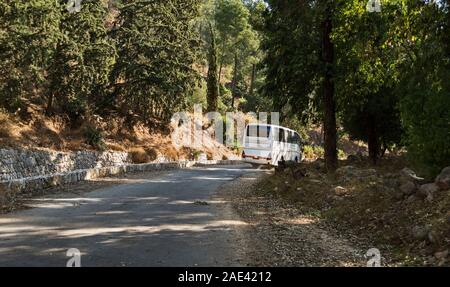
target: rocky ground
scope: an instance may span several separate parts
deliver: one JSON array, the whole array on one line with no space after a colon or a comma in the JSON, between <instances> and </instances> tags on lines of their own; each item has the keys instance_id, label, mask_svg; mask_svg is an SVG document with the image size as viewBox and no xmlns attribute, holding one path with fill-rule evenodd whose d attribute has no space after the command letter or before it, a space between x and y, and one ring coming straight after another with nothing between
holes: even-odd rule
<instances>
[{"instance_id":1,"label":"rocky ground","mask_svg":"<svg viewBox=\"0 0 450 287\"><path fill-rule=\"evenodd\" d=\"M248 232L250 241L254 243L251 249L246 252L255 266L302 266L312 266L316 267L327 266L367 266L367 261L364 256L369 248L358 242L356 237L341 233L313 214L306 213L276 196L276 192L268 192L263 179L269 177L274 173L268 170L264 175L257 178L252 175L247 175L228 185L222 192L222 196L227 199L238 213L242 220L249 224L250 228Z\"/></svg>"},{"instance_id":2,"label":"rocky ground","mask_svg":"<svg viewBox=\"0 0 450 287\"><path fill-rule=\"evenodd\" d=\"M375 168L365 162L351 158L347 161L343 161L335 174L329 175L324 172L324 166L322 161L282 167L278 168L275 175L267 177L257 184L255 190L241 196L243 202L236 204L238 210L243 210L244 217L254 218L263 234L278 233L272 241L274 248L286 249L289 258L300 265L303 257L292 255L293 251L299 250L300 254L308 254L309 249L312 258L324 260L324 265L336 265L334 260L329 261L325 259L328 253L323 253L324 248L339 246L343 243L342 251L337 248L338 263L354 263L347 254L354 253L347 246L363 246L363 251L373 247L379 249L383 257L383 265L396 266L448 266L450 262L449 258L450 240L450 168L445 169L434 182L426 181L415 174L411 169L405 168L405 162L397 158L386 159ZM336 238L334 234L341 234L356 244ZM306 261L306 265L318 265L313 263ZM322 230L327 230L326 235L322 236ZM337 233L327 231L337 229ZM324 242L317 239L328 238Z\"/></svg>"}]
</instances>

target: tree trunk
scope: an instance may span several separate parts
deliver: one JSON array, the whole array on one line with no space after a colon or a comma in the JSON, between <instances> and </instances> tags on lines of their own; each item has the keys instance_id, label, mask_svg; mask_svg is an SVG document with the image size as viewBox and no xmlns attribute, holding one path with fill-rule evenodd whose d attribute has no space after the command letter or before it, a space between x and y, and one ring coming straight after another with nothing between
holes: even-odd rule
<instances>
[{"instance_id":1,"label":"tree trunk","mask_svg":"<svg viewBox=\"0 0 450 287\"><path fill-rule=\"evenodd\" d=\"M256 64L253 64L252 67L252 73L250 86L249 95L252 96L253 96L254 88L256 77Z\"/></svg>"},{"instance_id":2,"label":"tree trunk","mask_svg":"<svg viewBox=\"0 0 450 287\"><path fill-rule=\"evenodd\" d=\"M46 109L46 111L45 111L47 115L51 115L53 112L53 107L54 95L52 91L48 97Z\"/></svg>"},{"instance_id":3,"label":"tree trunk","mask_svg":"<svg viewBox=\"0 0 450 287\"><path fill-rule=\"evenodd\" d=\"M333 76L334 54L334 46L331 40L332 26L331 11L331 7L327 6L326 18L323 24L323 59L325 67L323 103L324 107L324 139L325 159L326 167L329 172L336 170L338 164L337 153L337 137L336 114L336 105L334 97L334 81Z\"/></svg>"},{"instance_id":4,"label":"tree trunk","mask_svg":"<svg viewBox=\"0 0 450 287\"><path fill-rule=\"evenodd\" d=\"M211 23L209 23L209 31L211 39L210 48L208 58L208 63L207 86L207 108L208 112L217 111L218 107L219 89L219 84L217 66L217 51L216 47L214 31Z\"/></svg>"},{"instance_id":5,"label":"tree trunk","mask_svg":"<svg viewBox=\"0 0 450 287\"><path fill-rule=\"evenodd\" d=\"M378 138L375 124L374 120L371 116L368 121L368 141L369 153L369 157L373 164L376 165L378 161L380 154L381 149L380 142Z\"/></svg>"},{"instance_id":6,"label":"tree trunk","mask_svg":"<svg viewBox=\"0 0 450 287\"><path fill-rule=\"evenodd\" d=\"M237 94L237 84L238 66L238 56L236 51L235 55L234 64L234 71L232 83L232 107L233 111L235 107L235 101Z\"/></svg>"},{"instance_id":7,"label":"tree trunk","mask_svg":"<svg viewBox=\"0 0 450 287\"><path fill-rule=\"evenodd\" d=\"M222 72L224 63L225 53L226 39L223 40L221 55L219 69L219 76L218 81L219 79L219 85L221 82L222 76Z\"/></svg>"}]
</instances>

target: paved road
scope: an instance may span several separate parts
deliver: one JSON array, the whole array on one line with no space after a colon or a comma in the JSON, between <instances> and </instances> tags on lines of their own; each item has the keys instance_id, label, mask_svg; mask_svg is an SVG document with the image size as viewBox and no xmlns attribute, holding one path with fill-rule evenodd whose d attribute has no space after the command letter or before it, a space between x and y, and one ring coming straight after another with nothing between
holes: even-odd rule
<instances>
[{"instance_id":1,"label":"paved road","mask_svg":"<svg viewBox=\"0 0 450 287\"><path fill-rule=\"evenodd\" d=\"M82 266L239 266L247 264L242 250L246 243L240 234L243 224L233 213L226 203L217 198L217 190L223 185L244 174L255 171L245 166L218 166L211 168L197 168L165 172L154 176L143 176L129 183L110 186L78 196L65 194L41 198L36 208L0 216L0 266L65 266L68 259L65 252L71 248L78 248L82 254L81 259Z\"/></svg>"}]
</instances>

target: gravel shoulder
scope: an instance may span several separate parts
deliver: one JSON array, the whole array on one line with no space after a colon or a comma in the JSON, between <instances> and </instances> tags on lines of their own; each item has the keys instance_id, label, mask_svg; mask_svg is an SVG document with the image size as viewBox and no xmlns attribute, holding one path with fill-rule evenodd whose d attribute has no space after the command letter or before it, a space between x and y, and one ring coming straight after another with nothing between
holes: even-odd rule
<instances>
[{"instance_id":1,"label":"gravel shoulder","mask_svg":"<svg viewBox=\"0 0 450 287\"><path fill-rule=\"evenodd\" d=\"M247 225L245 235L250 246L246 253L253 266L314 267L335 266L339 267L366 266L364 255L368 249L363 248L356 243L357 239L339 234L336 230L322 222L312 214L303 214L297 209L257 187L263 178L271 175L271 171L258 172L254 173L249 173L223 187L219 193L220 196L229 202L233 209Z\"/></svg>"}]
</instances>

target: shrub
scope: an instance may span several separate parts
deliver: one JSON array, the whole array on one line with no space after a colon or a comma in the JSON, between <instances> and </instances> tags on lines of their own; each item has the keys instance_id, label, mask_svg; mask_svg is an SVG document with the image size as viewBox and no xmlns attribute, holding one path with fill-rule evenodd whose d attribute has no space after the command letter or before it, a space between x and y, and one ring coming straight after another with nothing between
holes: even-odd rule
<instances>
[{"instance_id":1,"label":"shrub","mask_svg":"<svg viewBox=\"0 0 450 287\"><path fill-rule=\"evenodd\" d=\"M323 158L324 156L324 148L320 146L315 146L305 145L303 149L303 154L306 159L312 159Z\"/></svg>"},{"instance_id":2,"label":"shrub","mask_svg":"<svg viewBox=\"0 0 450 287\"><path fill-rule=\"evenodd\" d=\"M149 162L149 158L146 152L142 147L137 147L139 148L132 148L129 152L131 156L133 163L140 164Z\"/></svg>"},{"instance_id":3,"label":"shrub","mask_svg":"<svg viewBox=\"0 0 450 287\"><path fill-rule=\"evenodd\" d=\"M444 168L450 165L450 96L450 85L448 80L450 73L447 69L441 67L423 77L418 79L421 81L420 89L414 86L409 88L408 92L403 98L401 104L401 109L405 128L407 132L407 137L405 140L407 143L409 157L423 173L427 177L433 178ZM436 62L436 66L440 66L440 62ZM441 61L436 56L437 61ZM422 75L425 73L416 73ZM450 58L446 61L450 62Z\"/></svg>"},{"instance_id":4,"label":"shrub","mask_svg":"<svg viewBox=\"0 0 450 287\"><path fill-rule=\"evenodd\" d=\"M9 128L8 123L9 119L9 115L6 111L1 108L0 109L0 137L9 137Z\"/></svg>"},{"instance_id":5,"label":"shrub","mask_svg":"<svg viewBox=\"0 0 450 287\"><path fill-rule=\"evenodd\" d=\"M148 148L150 149L146 149L146 152L148 156L150 161L153 161L157 160L158 156L158 154L156 150L152 148Z\"/></svg>"},{"instance_id":6,"label":"shrub","mask_svg":"<svg viewBox=\"0 0 450 287\"><path fill-rule=\"evenodd\" d=\"M344 150L338 149L338 157L340 160L344 160L347 159L348 155L343 151Z\"/></svg>"},{"instance_id":7,"label":"shrub","mask_svg":"<svg viewBox=\"0 0 450 287\"><path fill-rule=\"evenodd\" d=\"M84 134L85 140L86 138L86 143L100 150L104 150L105 149L105 145L102 132L94 127L90 125L88 125L85 129Z\"/></svg>"},{"instance_id":8,"label":"shrub","mask_svg":"<svg viewBox=\"0 0 450 287\"><path fill-rule=\"evenodd\" d=\"M198 160L200 156L203 152L198 150L195 150L192 152L193 160Z\"/></svg>"},{"instance_id":9,"label":"shrub","mask_svg":"<svg viewBox=\"0 0 450 287\"><path fill-rule=\"evenodd\" d=\"M63 108L64 111L69 117L72 122L75 122L86 113L87 109L86 103L82 100L78 98L73 98L75 99L69 99L64 103Z\"/></svg>"},{"instance_id":10,"label":"shrub","mask_svg":"<svg viewBox=\"0 0 450 287\"><path fill-rule=\"evenodd\" d=\"M119 144L113 143L108 143L106 147L108 149L114 151L120 152L124 152L127 150L124 147Z\"/></svg>"}]
</instances>

